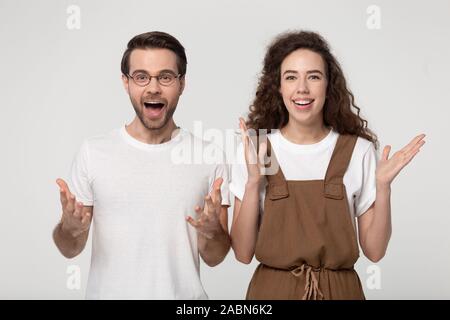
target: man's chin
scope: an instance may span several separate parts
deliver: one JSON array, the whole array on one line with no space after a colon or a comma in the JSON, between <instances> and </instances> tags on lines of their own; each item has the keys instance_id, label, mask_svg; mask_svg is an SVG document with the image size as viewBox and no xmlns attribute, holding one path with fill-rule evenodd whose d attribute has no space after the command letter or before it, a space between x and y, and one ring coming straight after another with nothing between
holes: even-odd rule
<instances>
[{"instance_id":1,"label":"man's chin","mask_svg":"<svg viewBox=\"0 0 450 320\"><path fill-rule=\"evenodd\" d=\"M155 120L144 119L143 123L145 127L149 130L158 130L162 129L167 125L168 121L167 122L165 118L161 119Z\"/></svg>"}]
</instances>

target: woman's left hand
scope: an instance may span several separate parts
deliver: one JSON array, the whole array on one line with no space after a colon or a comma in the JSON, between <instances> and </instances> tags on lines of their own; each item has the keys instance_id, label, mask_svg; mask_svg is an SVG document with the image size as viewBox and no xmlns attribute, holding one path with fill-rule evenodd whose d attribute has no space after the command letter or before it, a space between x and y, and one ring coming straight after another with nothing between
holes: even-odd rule
<instances>
[{"instance_id":1,"label":"woman's left hand","mask_svg":"<svg viewBox=\"0 0 450 320\"><path fill-rule=\"evenodd\" d=\"M376 174L377 185L387 186L391 186L390 185L394 179L399 173L415 156L419 152L421 147L425 144L424 138L426 134L421 134L413 138L411 142L402 149L394 153L390 159L389 154L391 149L390 145L385 146L380 160L377 167Z\"/></svg>"}]
</instances>

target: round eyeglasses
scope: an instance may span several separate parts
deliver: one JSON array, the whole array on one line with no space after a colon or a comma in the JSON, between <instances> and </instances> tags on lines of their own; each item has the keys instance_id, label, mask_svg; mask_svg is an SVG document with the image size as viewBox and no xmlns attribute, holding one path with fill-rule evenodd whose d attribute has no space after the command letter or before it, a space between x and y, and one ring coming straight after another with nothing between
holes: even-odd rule
<instances>
[{"instance_id":1,"label":"round eyeglasses","mask_svg":"<svg viewBox=\"0 0 450 320\"><path fill-rule=\"evenodd\" d=\"M133 80L136 84L143 87L148 85L151 81L152 78L156 78L159 84L163 86L169 86L174 83L176 79L181 77L181 74L176 75L172 73L168 72L164 72L159 74L160 75L152 76L147 73L143 72L137 72L132 75L127 74L127 76Z\"/></svg>"}]
</instances>

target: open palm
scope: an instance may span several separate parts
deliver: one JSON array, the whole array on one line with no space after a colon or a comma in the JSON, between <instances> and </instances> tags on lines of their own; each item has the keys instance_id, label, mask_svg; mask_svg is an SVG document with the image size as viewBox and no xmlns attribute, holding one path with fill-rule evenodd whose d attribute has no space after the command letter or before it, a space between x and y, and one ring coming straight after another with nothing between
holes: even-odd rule
<instances>
[{"instance_id":1,"label":"open palm","mask_svg":"<svg viewBox=\"0 0 450 320\"><path fill-rule=\"evenodd\" d=\"M389 159L389 154L391 150L391 146L389 145L385 146L380 160L378 164L376 174L377 182L386 185L390 185L394 179L405 166L410 163L410 162L420 150L420 149L425 143L424 138L426 134L422 134L415 137L410 143L400 150L396 152Z\"/></svg>"}]
</instances>

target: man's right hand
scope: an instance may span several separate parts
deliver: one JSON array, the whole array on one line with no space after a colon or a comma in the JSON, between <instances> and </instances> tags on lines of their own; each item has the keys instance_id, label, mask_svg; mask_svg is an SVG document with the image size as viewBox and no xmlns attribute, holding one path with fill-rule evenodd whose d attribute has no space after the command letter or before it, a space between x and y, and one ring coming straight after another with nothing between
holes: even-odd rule
<instances>
[{"instance_id":1,"label":"man's right hand","mask_svg":"<svg viewBox=\"0 0 450 320\"><path fill-rule=\"evenodd\" d=\"M84 206L83 203L76 201L76 197L70 191L66 182L62 179L57 179L56 182L60 189L60 199L62 207L63 212L61 222L61 228L63 232L67 233L76 238L80 235L89 230L90 225L92 218L92 207Z\"/></svg>"}]
</instances>

